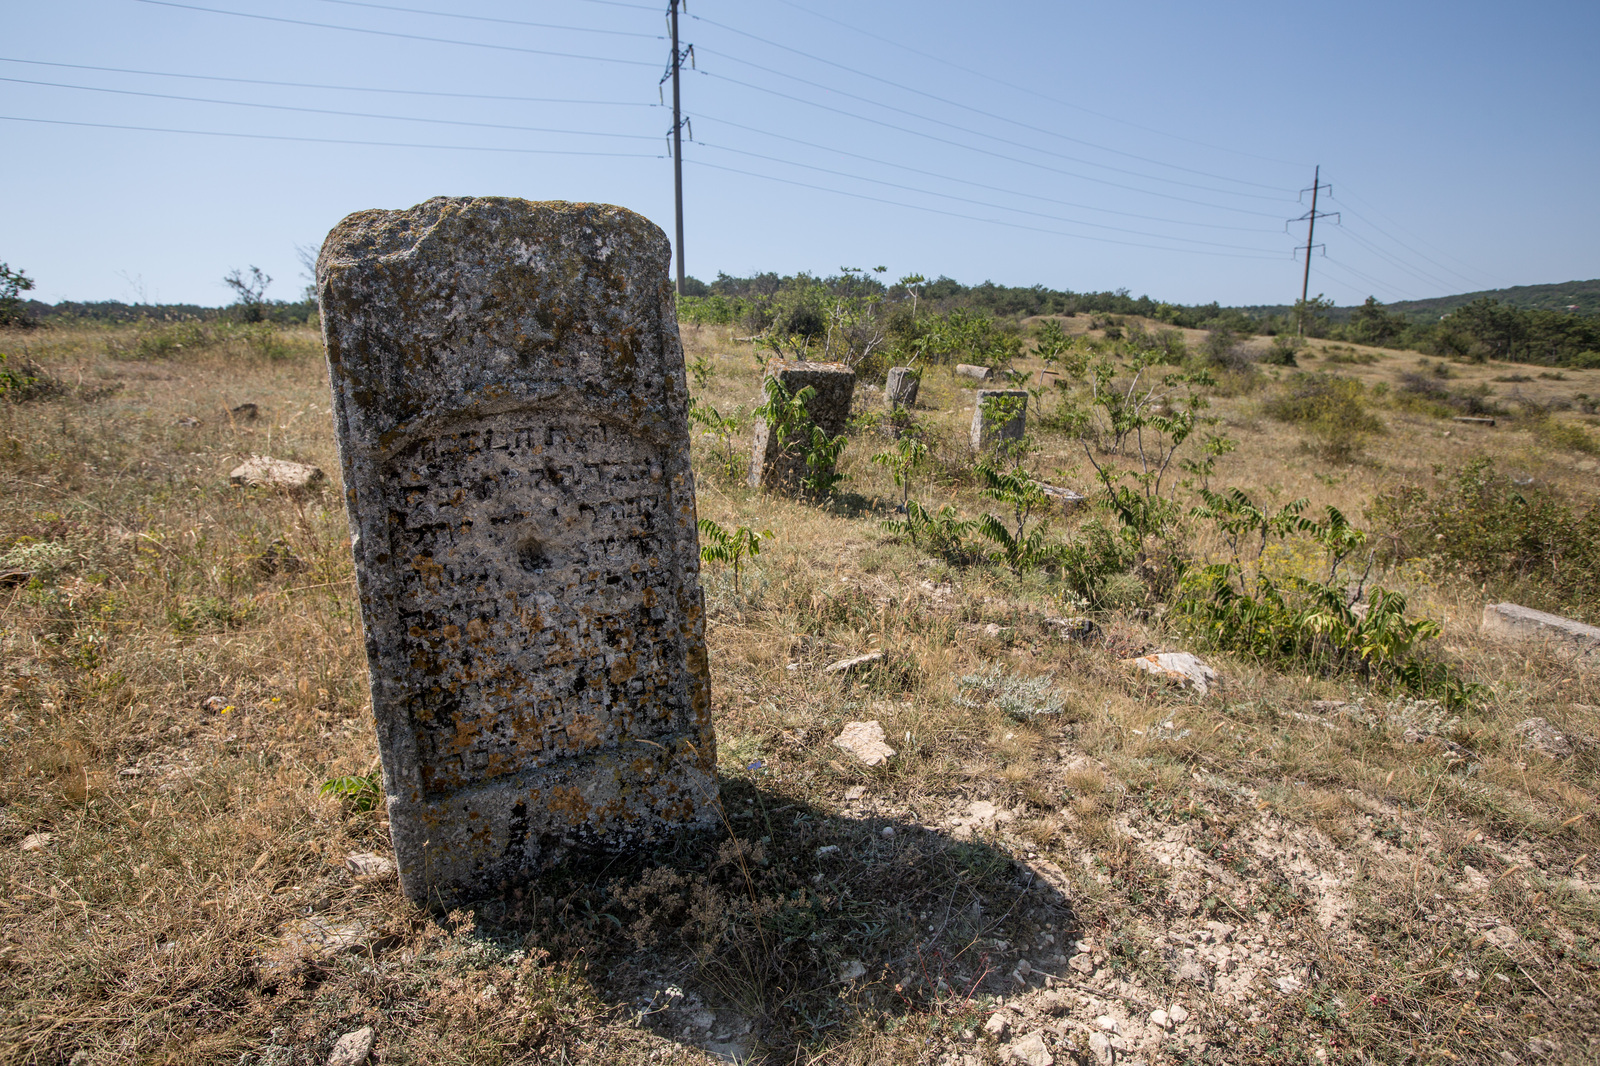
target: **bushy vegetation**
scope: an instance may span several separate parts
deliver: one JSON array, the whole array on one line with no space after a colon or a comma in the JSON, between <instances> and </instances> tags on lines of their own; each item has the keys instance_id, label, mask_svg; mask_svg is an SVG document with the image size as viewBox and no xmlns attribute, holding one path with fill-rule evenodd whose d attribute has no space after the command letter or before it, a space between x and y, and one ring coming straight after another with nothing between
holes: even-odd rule
<instances>
[{"instance_id":1,"label":"bushy vegetation","mask_svg":"<svg viewBox=\"0 0 1600 1066\"><path fill-rule=\"evenodd\" d=\"M1404 486L1379 495L1370 509L1385 556L1392 563L1416 558L1431 561L1440 575L1456 575L1483 586L1490 595L1600 623L1600 503L1576 504L1537 484L1518 484L1487 459L1475 459L1432 487Z\"/></svg>"}]
</instances>

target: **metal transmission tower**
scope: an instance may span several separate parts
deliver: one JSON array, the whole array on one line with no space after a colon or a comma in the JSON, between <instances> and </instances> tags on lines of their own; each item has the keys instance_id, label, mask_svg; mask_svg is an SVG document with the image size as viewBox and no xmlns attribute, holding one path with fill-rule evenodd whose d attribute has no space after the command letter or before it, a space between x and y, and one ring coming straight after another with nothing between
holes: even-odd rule
<instances>
[{"instance_id":1,"label":"metal transmission tower","mask_svg":"<svg viewBox=\"0 0 1600 1066\"><path fill-rule=\"evenodd\" d=\"M1318 192L1325 187L1331 193L1331 184L1325 185L1320 182L1320 164L1315 168L1313 186L1302 190L1299 197L1303 198L1306 192L1311 192L1312 198L1310 210L1305 214L1286 223L1286 231L1289 224L1303 221L1308 223L1308 233L1305 248L1305 259L1301 298L1299 303L1298 332L1300 336L1304 335L1309 282L1310 263L1312 252L1315 247L1322 247L1325 255L1325 245L1317 245L1313 244L1315 223L1318 218L1325 217L1340 218L1340 212L1317 212Z\"/></svg>"},{"instance_id":2,"label":"metal transmission tower","mask_svg":"<svg viewBox=\"0 0 1600 1066\"><path fill-rule=\"evenodd\" d=\"M681 115L680 98L680 71L682 62L686 59L694 64L693 44L680 50L678 19L680 4L686 7L686 0L669 0L668 15L672 52L668 68L657 85L663 84L670 78L672 85L673 124L669 134L669 150L674 162L676 283L676 291L680 298L683 294L685 275L681 134L687 124L692 141L692 124Z\"/></svg>"}]
</instances>

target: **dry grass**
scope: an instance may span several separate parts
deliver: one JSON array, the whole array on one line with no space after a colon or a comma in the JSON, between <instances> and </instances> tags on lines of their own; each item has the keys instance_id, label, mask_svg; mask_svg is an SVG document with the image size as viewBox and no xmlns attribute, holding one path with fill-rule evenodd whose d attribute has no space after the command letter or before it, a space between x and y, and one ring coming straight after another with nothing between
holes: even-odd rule
<instances>
[{"instance_id":1,"label":"dry grass","mask_svg":"<svg viewBox=\"0 0 1600 1066\"><path fill-rule=\"evenodd\" d=\"M952 567L882 532L900 493L870 456L885 438L863 431L845 452L843 495L828 507L761 496L719 472L717 441L696 439L701 517L776 531L735 595L726 571L706 572L726 833L602 867L569 869L450 917L415 911L389 882L353 879L346 855L388 851L382 814L317 793L326 779L368 772L375 756L324 372L314 335L203 337L178 350L127 331L58 331L0 338L69 386L24 404L0 403L0 552L31 549L33 579L0 587L2 936L0 1062L322 1062L340 1033L373 1024L379 1062L693 1062L743 1052L774 1062L994 1062L1000 1051L980 1028L1003 1005L1018 1032L1041 1028L1061 1062L1087 1056L1096 1017L1118 1017L1127 1051L1150 1062L1592 1060L1600 1038L1597 786L1600 678L1486 643L1476 631L1482 591L1403 570L1386 578L1443 625L1442 653L1484 687L1481 700L1448 716L1329 678L1216 655L1221 691L1203 701L1124 673L1117 657L1179 645L1145 606L1102 612L1095 640L1067 641L1044 618L1068 612L1051 581L986 565ZM1360 515L1376 493L1483 454L1565 492L1592 496L1594 460L1530 418L1478 429L1394 400L1403 372L1437 373L1415 355L1313 343L1300 365L1360 379L1383 425L1351 463L1319 462L1305 433L1262 412L1293 371L1275 367L1216 391L1212 410L1240 443L1211 479ZM978 512L965 443L972 394L937 368L924 380L922 411L940 460L919 498ZM1600 371L1510 383L1506 366L1451 366L1447 384L1593 432L1592 419L1559 407L1573 393L1600 395ZM725 413L757 403L758 360L709 328L685 336L709 374L699 396ZM302 497L230 488L226 472L253 451L321 465L331 484ZM899 755L868 771L828 744L846 720L878 719ZM284 955L285 923L308 916L350 926L357 951ZM1524 750L1512 726L1537 714L1579 740L1575 755L1555 760ZM1077 442L1043 434L1038 468L1087 489ZM1009 677L1015 693L1052 691L1062 710L1018 720L991 693ZM853 679L822 674L827 662L879 648L885 662ZM1146 1024L1147 1012L1178 1002L1192 1017L1170 1032ZM1341 715L1310 706L1330 698L1365 701ZM252 423L226 413L247 400L263 413Z\"/></svg>"}]
</instances>

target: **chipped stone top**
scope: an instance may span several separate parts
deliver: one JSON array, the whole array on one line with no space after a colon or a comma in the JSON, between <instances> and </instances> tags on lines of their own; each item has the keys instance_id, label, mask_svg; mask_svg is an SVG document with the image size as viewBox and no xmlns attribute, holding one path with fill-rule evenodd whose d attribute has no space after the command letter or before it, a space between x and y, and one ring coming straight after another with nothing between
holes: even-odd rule
<instances>
[{"instance_id":1,"label":"chipped stone top","mask_svg":"<svg viewBox=\"0 0 1600 1066\"><path fill-rule=\"evenodd\" d=\"M369 210L350 215L330 233L318 258L317 273L329 367L354 402L341 409L347 445L373 458L390 454L429 424L539 406L585 406L618 413L631 432L662 439L668 420L686 418L687 392L680 375L668 371L681 363L667 264L670 244L657 226L633 212L611 205L530 201L509 197L439 197L402 211ZM346 360L346 351L381 352L381 359Z\"/></svg>"}]
</instances>

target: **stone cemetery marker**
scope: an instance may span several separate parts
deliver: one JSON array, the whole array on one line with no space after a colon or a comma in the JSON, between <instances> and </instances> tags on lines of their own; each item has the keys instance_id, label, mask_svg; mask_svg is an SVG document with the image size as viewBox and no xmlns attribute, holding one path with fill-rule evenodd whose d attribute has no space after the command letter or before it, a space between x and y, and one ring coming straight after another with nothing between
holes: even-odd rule
<instances>
[{"instance_id":1,"label":"stone cemetery marker","mask_svg":"<svg viewBox=\"0 0 1600 1066\"><path fill-rule=\"evenodd\" d=\"M887 404L890 408L899 407L910 408L915 404L920 384L920 375L911 367L891 367L887 374L886 393Z\"/></svg>"},{"instance_id":2,"label":"stone cemetery marker","mask_svg":"<svg viewBox=\"0 0 1600 1066\"><path fill-rule=\"evenodd\" d=\"M959 376L963 376L986 382L992 380L994 376L994 372L992 368L986 366L966 364L956 364L954 372Z\"/></svg>"},{"instance_id":3,"label":"stone cemetery marker","mask_svg":"<svg viewBox=\"0 0 1600 1066\"><path fill-rule=\"evenodd\" d=\"M669 243L654 224L620 207L505 198L436 198L408 210L359 212L331 232L318 258L318 285L390 823L402 888L413 900L444 903L485 893L556 861L571 848L617 850L713 820L716 788L683 361L668 275Z\"/></svg>"},{"instance_id":4,"label":"stone cemetery marker","mask_svg":"<svg viewBox=\"0 0 1600 1066\"><path fill-rule=\"evenodd\" d=\"M971 444L974 449L981 452L992 450L1002 442L1020 439L1024 433L1028 393L1024 390L978 390L971 429Z\"/></svg>"},{"instance_id":5,"label":"stone cemetery marker","mask_svg":"<svg viewBox=\"0 0 1600 1066\"><path fill-rule=\"evenodd\" d=\"M844 434L848 420L856 375L847 365L837 363L788 362L774 359L767 366L766 379L775 379L793 396L808 386L816 391L806 407L810 422L802 420L792 425L788 436L780 446L778 428L762 418L757 420L749 482L752 487L773 491L792 492L799 490L801 479L808 473L802 441L809 442L811 425L817 426L830 438Z\"/></svg>"}]
</instances>

